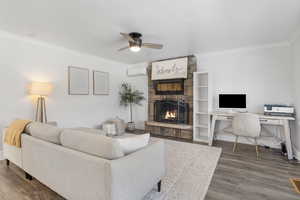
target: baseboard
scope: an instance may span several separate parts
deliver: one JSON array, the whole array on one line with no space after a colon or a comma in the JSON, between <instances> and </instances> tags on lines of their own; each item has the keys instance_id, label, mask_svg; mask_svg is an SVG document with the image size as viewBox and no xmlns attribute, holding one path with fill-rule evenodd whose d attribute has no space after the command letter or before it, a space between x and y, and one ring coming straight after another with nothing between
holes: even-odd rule
<instances>
[{"instance_id":1,"label":"baseboard","mask_svg":"<svg viewBox=\"0 0 300 200\"><path fill-rule=\"evenodd\" d=\"M0 152L0 160L4 160L3 153L2 149Z\"/></svg>"}]
</instances>

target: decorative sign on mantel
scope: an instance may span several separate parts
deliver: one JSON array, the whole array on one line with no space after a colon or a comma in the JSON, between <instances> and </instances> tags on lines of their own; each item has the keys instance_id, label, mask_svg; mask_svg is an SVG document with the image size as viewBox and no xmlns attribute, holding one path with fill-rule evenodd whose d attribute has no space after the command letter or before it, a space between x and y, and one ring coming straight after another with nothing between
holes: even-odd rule
<instances>
[{"instance_id":1,"label":"decorative sign on mantel","mask_svg":"<svg viewBox=\"0 0 300 200\"><path fill-rule=\"evenodd\" d=\"M186 57L182 58L181 58L169 60L154 62L152 64L152 72L151 79L154 80L172 79L187 78L187 74L188 58Z\"/></svg>"}]
</instances>

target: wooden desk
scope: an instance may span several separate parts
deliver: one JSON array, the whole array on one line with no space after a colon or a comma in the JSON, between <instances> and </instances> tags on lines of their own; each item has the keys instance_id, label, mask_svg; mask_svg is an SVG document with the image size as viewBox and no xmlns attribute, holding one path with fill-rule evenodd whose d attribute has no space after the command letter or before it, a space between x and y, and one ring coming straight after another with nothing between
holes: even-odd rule
<instances>
[{"instance_id":1,"label":"wooden desk","mask_svg":"<svg viewBox=\"0 0 300 200\"><path fill-rule=\"evenodd\" d=\"M260 121L262 125L273 125L283 127L284 134L286 145L288 155L288 159L293 159L292 145L291 142L291 134L289 122L294 120L296 119L292 117L276 116L271 116L260 114L258 114L260 118ZM220 120L221 121L232 121L233 117L234 117L234 113L226 113L217 112L213 113L210 113L211 133L210 131L209 142L210 147L213 143L215 128L216 121Z\"/></svg>"}]
</instances>

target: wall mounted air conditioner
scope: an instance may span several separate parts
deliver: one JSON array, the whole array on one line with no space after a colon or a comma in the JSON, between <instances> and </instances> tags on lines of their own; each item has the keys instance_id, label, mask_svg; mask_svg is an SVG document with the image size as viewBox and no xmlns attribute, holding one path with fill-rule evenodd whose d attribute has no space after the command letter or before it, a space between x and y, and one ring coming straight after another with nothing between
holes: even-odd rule
<instances>
[{"instance_id":1,"label":"wall mounted air conditioner","mask_svg":"<svg viewBox=\"0 0 300 200\"><path fill-rule=\"evenodd\" d=\"M127 76L131 77L134 76L143 76L147 75L147 68L143 66L137 66L133 67L129 67L127 70Z\"/></svg>"}]
</instances>

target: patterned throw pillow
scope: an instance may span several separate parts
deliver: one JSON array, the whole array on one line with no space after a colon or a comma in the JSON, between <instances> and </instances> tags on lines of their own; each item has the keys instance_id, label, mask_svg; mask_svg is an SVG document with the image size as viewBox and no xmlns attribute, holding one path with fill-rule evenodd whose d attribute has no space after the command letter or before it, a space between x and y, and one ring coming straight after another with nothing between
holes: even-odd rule
<instances>
[{"instance_id":1,"label":"patterned throw pillow","mask_svg":"<svg viewBox=\"0 0 300 200\"><path fill-rule=\"evenodd\" d=\"M102 125L102 129L104 125L105 124L115 124L116 128L116 135L121 135L125 133L126 123L123 121L125 120L123 120L118 117L115 118L106 120Z\"/></svg>"},{"instance_id":2,"label":"patterned throw pillow","mask_svg":"<svg viewBox=\"0 0 300 200\"><path fill-rule=\"evenodd\" d=\"M116 124L111 122L105 122L102 126L103 131L105 132L107 136L113 136L118 135L117 128Z\"/></svg>"}]
</instances>

